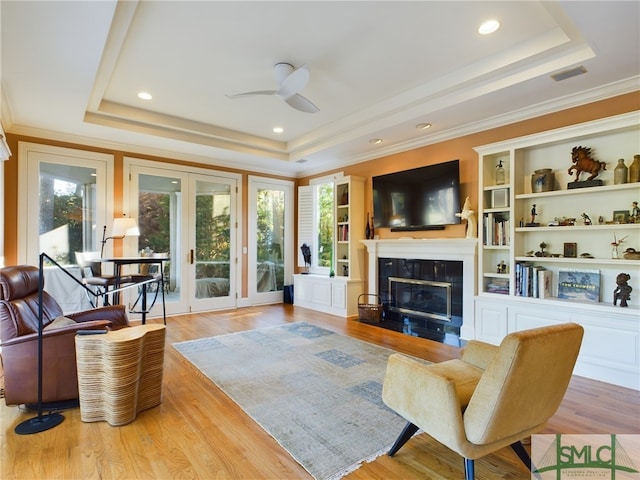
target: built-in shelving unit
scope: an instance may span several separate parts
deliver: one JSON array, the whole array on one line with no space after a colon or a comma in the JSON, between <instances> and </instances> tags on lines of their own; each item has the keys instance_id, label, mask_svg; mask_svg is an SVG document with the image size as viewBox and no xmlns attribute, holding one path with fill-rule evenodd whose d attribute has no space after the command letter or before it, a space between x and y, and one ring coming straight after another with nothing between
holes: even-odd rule
<instances>
[{"instance_id":1,"label":"built-in shelving unit","mask_svg":"<svg viewBox=\"0 0 640 480\"><path fill-rule=\"evenodd\" d=\"M364 178L349 176L337 180L334 187L335 209L334 217L335 221L335 243L335 263L334 267L336 276L357 279L361 279L363 275L364 249L360 241L364 239L366 219L366 212L364 212Z\"/></svg>"},{"instance_id":2,"label":"built-in shelving unit","mask_svg":"<svg viewBox=\"0 0 640 480\"><path fill-rule=\"evenodd\" d=\"M478 294L476 298L476 338L498 343L510 331L563 321L575 321L585 326L585 341L576 373L640 389L640 260L623 259L624 250L631 246L640 252L640 224L615 220L625 213L629 216L633 201L640 201L640 183L614 184L614 168L621 157L628 167L640 150L640 113L626 114L475 148L479 155L479 219ZM572 164L572 149L578 146L591 148L593 158L607 164L596 177L603 185L568 187L576 178L568 173ZM612 304L617 275L622 272L630 274L633 292L626 308ZM555 180L552 191L535 192L531 184L532 175L540 169L552 169ZM505 185L495 185L495 170L500 161L506 170ZM573 274L583 284L572 289L567 287ZM614 258L612 242L623 239L618 249L618 258ZM546 271L547 293L543 293L541 270ZM587 174L583 173L579 180L586 181Z\"/></svg>"},{"instance_id":3,"label":"built-in shelving unit","mask_svg":"<svg viewBox=\"0 0 640 480\"><path fill-rule=\"evenodd\" d=\"M365 249L361 242L364 238L366 215L364 208L364 178L351 176L337 178L334 183L334 234L333 277L325 274L294 274L295 305L345 317L357 316L358 297L364 290Z\"/></svg>"}]
</instances>

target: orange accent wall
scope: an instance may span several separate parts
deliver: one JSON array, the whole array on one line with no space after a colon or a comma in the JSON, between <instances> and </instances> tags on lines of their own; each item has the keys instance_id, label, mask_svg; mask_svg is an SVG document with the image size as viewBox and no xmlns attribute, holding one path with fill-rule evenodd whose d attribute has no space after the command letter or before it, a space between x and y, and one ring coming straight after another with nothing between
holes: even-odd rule
<instances>
[{"instance_id":1,"label":"orange accent wall","mask_svg":"<svg viewBox=\"0 0 640 480\"><path fill-rule=\"evenodd\" d=\"M404 152L349 166L341 169L345 174L365 177L365 205L372 205L371 177L377 175L460 158L462 198L469 196L474 209L477 201L478 190L477 179L477 156L473 147L615 115L640 110L640 91L631 93L523 121ZM114 212L122 214L123 194L123 160L125 155L168 163L242 173L243 192L241 220L243 224L242 248L247 246L247 206L248 200L247 179L251 172L179 160L55 141L7 133L7 140L13 155L4 165L5 171L4 193L5 207L5 223L4 228L6 265L17 263L17 220L18 142L24 141L112 154L115 158ZM464 225L456 225L437 232L415 232L414 236L429 237L464 237ZM375 232L382 238L392 238L403 235L384 229ZM244 265L242 298L246 296L247 261ZM297 185L308 185L311 176L297 180ZM286 177L271 175L271 177L287 179ZM116 252L122 246L116 244Z\"/></svg>"},{"instance_id":2,"label":"orange accent wall","mask_svg":"<svg viewBox=\"0 0 640 480\"><path fill-rule=\"evenodd\" d=\"M534 118L528 120L446 141L364 162L315 176L320 176L340 170L346 175L360 176L365 178L365 204L371 213L373 203L371 177L379 175L457 159L460 160L461 194L461 202L469 195L472 208L477 209L478 187L477 179L478 165L478 156L473 148L479 146L567 126L634 111L640 110L640 91ZM396 238L409 235L415 238L452 238L465 236L465 225L446 226L445 231L405 232L392 232L388 229L377 229L375 233L382 238ZM311 177L300 178L299 185L308 185ZM568 152L566 166L570 165L570 152ZM363 225L366 220L362 218Z\"/></svg>"}]
</instances>

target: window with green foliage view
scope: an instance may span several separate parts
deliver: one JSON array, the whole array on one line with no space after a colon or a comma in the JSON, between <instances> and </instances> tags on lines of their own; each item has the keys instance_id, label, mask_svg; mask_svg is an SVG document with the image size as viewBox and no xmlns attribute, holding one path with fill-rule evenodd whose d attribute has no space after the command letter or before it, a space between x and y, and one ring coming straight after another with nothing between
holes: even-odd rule
<instances>
[{"instance_id":1,"label":"window with green foliage view","mask_svg":"<svg viewBox=\"0 0 640 480\"><path fill-rule=\"evenodd\" d=\"M317 184L315 191L317 211L317 223L318 249L316 253L318 261L317 264L318 267L330 268L332 263L334 233L333 229L334 221L334 187L333 182Z\"/></svg>"}]
</instances>

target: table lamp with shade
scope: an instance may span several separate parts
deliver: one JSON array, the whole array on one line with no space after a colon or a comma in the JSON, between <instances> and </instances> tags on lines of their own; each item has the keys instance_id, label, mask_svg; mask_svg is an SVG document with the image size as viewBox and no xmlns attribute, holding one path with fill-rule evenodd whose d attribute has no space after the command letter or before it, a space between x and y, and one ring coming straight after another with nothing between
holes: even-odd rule
<instances>
[{"instance_id":1,"label":"table lamp with shade","mask_svg":"<svg viewBox=\"0 0 640 480\"><path fill-rule=\"evenodd\" d=\"M107 238L106 233L107 226L105 225L103 229L103 234L101 252L101 259L103 256L106 242L110 239L121 239L127 236L139 236L140 232L135 219L131 217L124 217L120 218L114 218L111 235Z\"/></svg>"}]
</instances>

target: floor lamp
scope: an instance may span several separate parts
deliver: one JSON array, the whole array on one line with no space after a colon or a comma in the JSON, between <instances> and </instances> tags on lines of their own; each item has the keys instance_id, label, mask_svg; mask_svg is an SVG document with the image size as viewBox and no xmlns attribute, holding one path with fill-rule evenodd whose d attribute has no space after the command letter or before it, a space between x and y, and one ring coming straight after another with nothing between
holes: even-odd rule
<instances>
[{"instance_id":1,"label":"floor lamp","mask_svg":"<svg viewBox=\"0 0 640 480\"><path fill-rule=\"evenodd\" d=\"M37 433L50 429L58 425L64 420L64 416L57 412L51 412L45 415L43 413L43 383L42 379L43 363L43 313L42 309L43 301L44 277L44 258L49 256L41 252L39 259L39 275L38 298L38 367L37 371L38 379L38 416L22 422L15 427L15 433L23 435Z\"/></svg>"},{"instance_id":2,"label":"floor lamp","mask_svg":"<svg viewBox=\"0 0 640 480\"><path fill-rule=\"evenodd\" d=\"M112 239L122 239L126 236L139 236L140 232L135 219L131 217L123 217L121 218L115 218L113 222L112 235L109 237L106 236L107 225L104 225L103 230L103 234L101 242L101 253L100 258L103 258L104 250L107 240Z\"/></svg>"}]
</instances>

